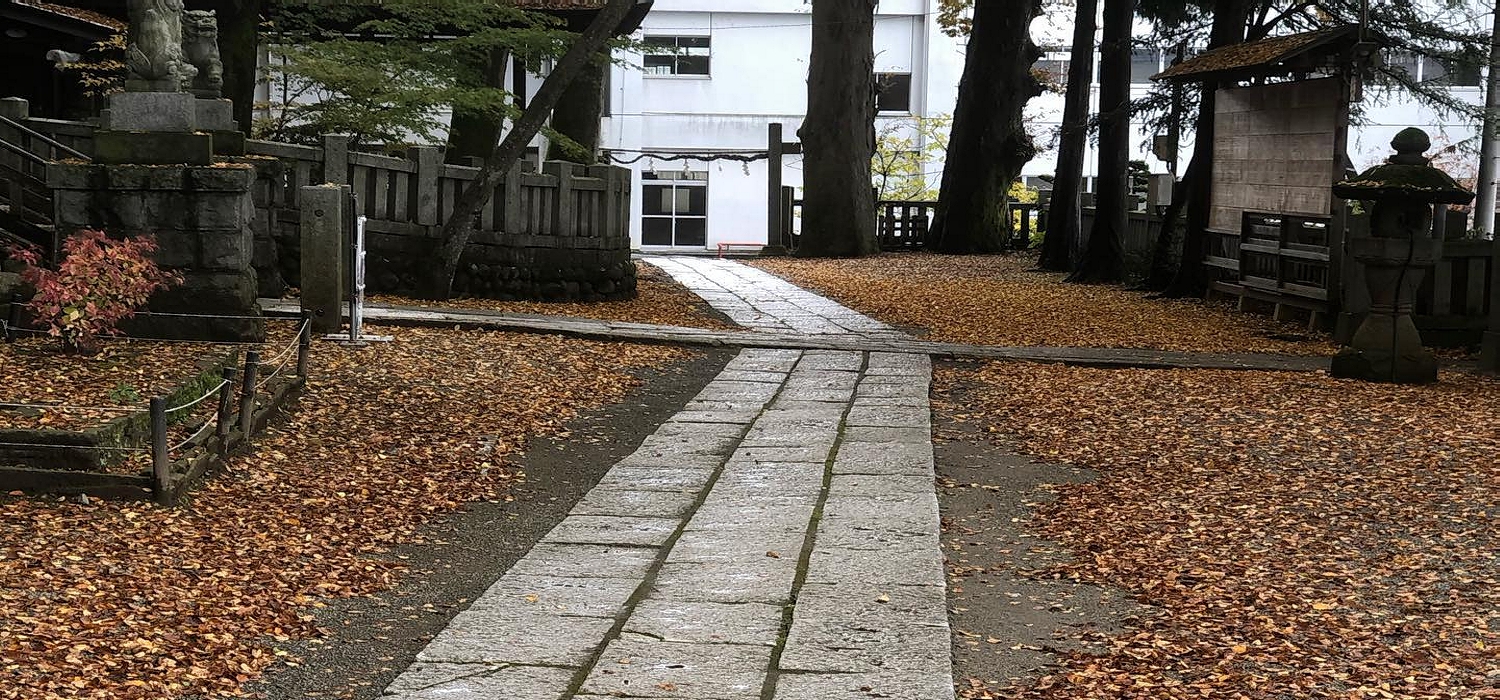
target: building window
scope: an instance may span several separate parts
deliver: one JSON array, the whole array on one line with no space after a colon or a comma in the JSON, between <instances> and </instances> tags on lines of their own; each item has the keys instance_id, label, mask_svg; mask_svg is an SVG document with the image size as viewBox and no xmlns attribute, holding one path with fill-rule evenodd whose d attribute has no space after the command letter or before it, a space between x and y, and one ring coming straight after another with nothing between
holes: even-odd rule
<instances>
[{"instance_id":1,"label":"building window","mask_svg":"<svg viewBox=\"0 0 1500 700\"><path fill-rule=\"evenodd\" d=\"M711 51L710 38L706 36L648 36L642 41L646 46L643 65L645 74L649 76L710 76Z\"/></svg>"},{"instance_id":2,"label":"building window","mask_svg":"<svg viewBox=\"0 0 1500 700\"><path fill-rule=\"evenodd\" d=\"M1131 84L1142 84L1151 83L1151 77L1162 71L1160 63L1162 52L1157 49L1132 49L1131 54Z\"/></svg>"},{"instance_id":3,"label":"building window","mask_svg":"<svg viewBox=\"0 0 1500 700\"><path fill-rule=\"evenodd\" d=\"M877 73L875 77L876 101L876 108L877 112L885 113L890 112L911 113L912 78L911 74L897 73Z\"/></svg>"},{"instance_id":4,"label":"building window","mask_svg":"<svg viewBox=\"0 0 1500 700\"><path fill-rule=\"evenodd\" d=\"M647 172L643 174L642 231L642 245L653 246L706 247L706 231L707 209L706 202L708 173L704 171L673 171L669 172Z\"/></svg>"},{"instance_id":5,"label":"building window","mask_svg":"<svg viewBox=\"0 0 1500 700\"><path fill-rule=\"evenodd\" d=\"M1421 62L1422 68L1422 81L1440 85L1474 87L1481 85L1482 71L1478 64L1466 63L1428 57L1423 57Z\"/></svg>"}]
</instances>

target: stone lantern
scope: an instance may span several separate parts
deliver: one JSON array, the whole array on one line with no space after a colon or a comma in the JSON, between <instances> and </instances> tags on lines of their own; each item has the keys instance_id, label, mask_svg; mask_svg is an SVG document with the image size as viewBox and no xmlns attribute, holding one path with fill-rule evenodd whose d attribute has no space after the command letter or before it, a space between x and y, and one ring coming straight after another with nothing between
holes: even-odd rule
<instances>
[{"instance_id":1,"label":"stone lantern","mask_svg":"<svg viewBox=\"0 0 1500 700\"><path fill-rule=\"evenodd\" d=\"M1363 265L1372 306L1350 341L1331 362L1333 376L1396 383L1425 383L1437 381L1437 359L1425 349L1411 316L1415 294L1427 270L1442 257L1442 239L1432 237L1435 204L1468 204L1474 197L1422 155L1432 145L1427 134L1418 128L1408 128L1398 133L1390 144L1396 152L1387 162L1334 186L1333 192L1341 198L1367 202L1370 209L1370 236L1348 238L1348 255Z\"/></svg>"}]
</instances>

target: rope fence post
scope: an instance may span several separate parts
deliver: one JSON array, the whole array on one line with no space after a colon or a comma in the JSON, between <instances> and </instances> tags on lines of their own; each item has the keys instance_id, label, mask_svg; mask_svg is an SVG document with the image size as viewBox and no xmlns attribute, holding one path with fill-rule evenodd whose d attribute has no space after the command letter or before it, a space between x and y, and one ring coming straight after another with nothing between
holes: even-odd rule
<instances>
[{"instance_id":1,"label":"rope fence post","mask_svg":"<svg viewBox=\"0 0 1500 700\"><path fill-rule=\"evenodd\" d=\"M303 310L303 322L299 332L297 367L297 376L306 381L308 375L309 357L312 339L311 331L312 321L312 312Z\"/></svg>"},{"instance_id":2,"label":"rope fence post","mask_svg":"<svg viewBox=\"0 0 1500 700\"><path fill-rule=\"evenodd\" d=\"M17 293L13 293L10 297L5 332L5 343L14 343L21 318L21 308L24 300L21 294Z\"/></svg>"},{"instance_id":3,"label":"rope fence post","mask_svg":"<svg viewBox=\"0 0 1500 700\"><path fill-rule=\"evenodd\" d=\"M154 500L158 505L170 505L170 470L167 440L166 398L154 397L149 402L152 466L152 489Z\"/></svg>"},{"instance_id":4,"label":"rope fence post","mask_svg":"<svg viewBox=\"0 0 1500 700\"><path fill-rule=\"evenodd\" d=\"M220 373L223 380L219 393L216 433L219 441L218 452L221 460L227 457L229 449L229 437L232 425L233 407L234 380L237 374L237 369L233 367L224 367Z\"/></svg>"},{"instance_id":5,"label":"rope fence post","mask_svg":"<svg viewBox=\"0 0 1500 700\"><path fill-rule=\"evenodd\" d=\"M256 382L260 360L260 352L252 350L247 353L242 378L242 387L240 401L240 414L242 434L245 444L249 445L254 416Z\"/></svg>"}]
</instances>

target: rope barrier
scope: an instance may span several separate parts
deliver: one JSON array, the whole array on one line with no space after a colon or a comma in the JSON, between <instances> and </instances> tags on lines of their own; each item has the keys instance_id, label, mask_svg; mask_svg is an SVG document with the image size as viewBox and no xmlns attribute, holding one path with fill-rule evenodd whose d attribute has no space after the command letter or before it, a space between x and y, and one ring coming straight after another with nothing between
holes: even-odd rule
<instances>
[{"instance_id":1,"label":"rope barrier","mask_svg":"<svg viewBox=\"0 0 1500 700\"><path fill-rule=\"evenodd\" d=\"M292 339L284 350L270 360L259 363L260 367L268 367L273 365L284 366L287 358L299 348L301 335L308 323L304 321L302 326L300 326L298 332Z\"/></svg>"},{"instance_id":2,"label":"rope barrier","mask_svg":"<svg viewBox=\"0 0 1500 700\"><path fill-rule=\"evenodd\" d=\"M200 428L194 433L179 443L167 449L169 453L177 451L191 443L210 429L216 427L217 423L216 418L204 422Z\"/></svg>"},{"instance_id":3,"label":"rope barrier","mask_svg":"<svg viewBox=\"0 0 1500 700\"><path fill-rule=\"evenodd\" d=\"M221 380L218 384L201 396L185 404L165 410L165 414L170 415L177 412L197 405L208 398L216 395L225 385L229 384L229 380Z\"/></svg>"}]
</instances>

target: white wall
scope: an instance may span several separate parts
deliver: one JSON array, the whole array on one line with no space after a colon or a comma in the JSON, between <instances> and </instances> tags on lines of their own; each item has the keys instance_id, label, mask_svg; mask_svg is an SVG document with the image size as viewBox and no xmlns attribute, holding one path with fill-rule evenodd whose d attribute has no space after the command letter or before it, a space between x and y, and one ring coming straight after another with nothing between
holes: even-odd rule
<instances>
[{"instance_id":1,"label":"white wall","mask_svg":"<svg viewBox=\"0 0 1500 700\"><path fill-rule=\"evenodd\" d=\"M785 141L793 141L806 112L806 81L811 41L810 6L801 0L659 0L636 36L711 36L711 76L650 76L635 68L615 67L611 77L610 114L605 121L602 143L617 158L631 159L647 153L759 151L767 147L767 124L783 123ZM938 0L883 0L879 6L875 32L876 72L912 72L912 114L926 116L951 113L963 62L962 46L939 32L933 15ZM764 242L767 225L766 162L693 161L690 169L708 172L708 249L720 242ZM629 165L637 172L632 229L634 240L640 244L640 173L651 170L682 170L683 162L645 159ZM801 159L789 156L783 170L783 184L801 187ZM640 57L621 55L637 65Z\"/></svg>"}]
</instances>

